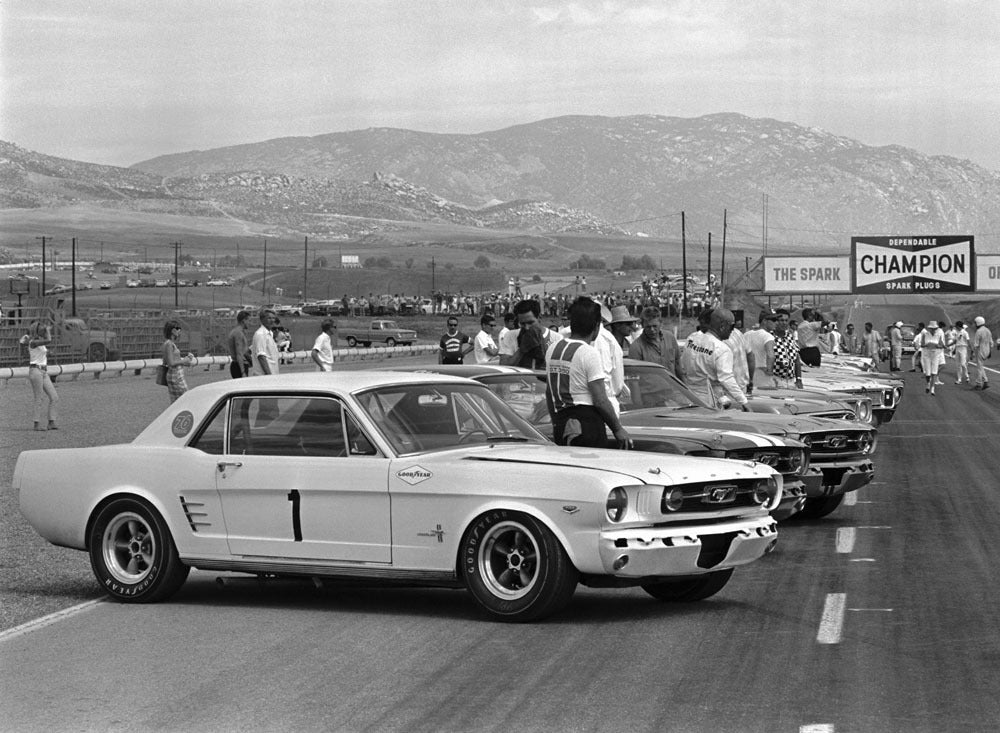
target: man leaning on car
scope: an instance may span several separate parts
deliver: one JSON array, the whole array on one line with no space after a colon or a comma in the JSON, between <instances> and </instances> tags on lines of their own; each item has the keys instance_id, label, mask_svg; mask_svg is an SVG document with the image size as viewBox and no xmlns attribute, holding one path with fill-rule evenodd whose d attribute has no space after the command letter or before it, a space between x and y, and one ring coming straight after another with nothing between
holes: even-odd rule
<instances>
[{"instance_id":1,"label":"man leaning on car","mask_svg":"<svg viewBox=\"0 0 1000 733\"><path fill-rule=\"evenodd\" d=\"M553 436L556 444L593 447L607 447L606 425L612 432L619 448L629 449L631 441L608 398L605 383L606 375L599 352L592 344L597 335L600 324L600 306L590 298L580 297L569 306L570 336L550 344L545 356L547 379L546 402L553 425Z\"/></svg>"}]
</instances>

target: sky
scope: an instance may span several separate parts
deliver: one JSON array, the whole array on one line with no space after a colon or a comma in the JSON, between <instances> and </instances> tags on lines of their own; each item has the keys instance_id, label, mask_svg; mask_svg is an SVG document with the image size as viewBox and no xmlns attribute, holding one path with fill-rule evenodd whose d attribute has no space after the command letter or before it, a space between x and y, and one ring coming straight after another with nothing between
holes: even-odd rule
<instances>
[{"instance_id":1,"label":"sky","mask_svg":"<svg viewBox=\"0 0 1000 733\"><path fill-rule=\"evenodd\" d=\"M871 145L900 144L930 155L952 155L1000 171L1000 3L995 0L621 0L568 2L491 0L0 0L0 138L36 152L90 162L125 166L163 154L374 127L392 127L443 133L477 133L569 114L619 116L645 114L687 117L730 111L815 127Z\"/></svg>"}]
</instances>

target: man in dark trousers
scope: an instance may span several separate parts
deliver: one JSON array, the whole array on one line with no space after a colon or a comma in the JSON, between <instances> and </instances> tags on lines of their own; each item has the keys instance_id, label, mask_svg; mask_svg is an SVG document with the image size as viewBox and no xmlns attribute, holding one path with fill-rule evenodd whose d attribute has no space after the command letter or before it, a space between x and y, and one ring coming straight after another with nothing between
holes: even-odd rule
<instances>
[{"instance_id":1,"label":"man in dark trousers","mask_svg":"<svg viewBox=\"0 0 1000 733\"><path fill-rule=\"evenodd\" d=\"M631 446L630 436L622 425L608 397L605 382L607 376L599 353L592 343L597 336L600 323L600 305L589 298L580 296L569 308L570 326L571 332L569 338L557 340L548 347L545 360L547 376L546 402L553 424L554 439L557 444L603 448L608 447L605 425L611 430L619 448L626 449Z\"/></svg>"}]
</instances>

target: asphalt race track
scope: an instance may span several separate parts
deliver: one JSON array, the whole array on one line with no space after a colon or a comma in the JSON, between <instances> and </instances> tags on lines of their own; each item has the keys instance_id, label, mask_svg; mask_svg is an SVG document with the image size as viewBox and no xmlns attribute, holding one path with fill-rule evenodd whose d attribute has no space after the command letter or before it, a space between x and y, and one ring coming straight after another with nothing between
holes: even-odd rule
<instances>
[{"instance_id":1,"label":"asphalt race track","mask_svg":"<svg viewBox=\"0 0 1000 733\"><path fill-rule=\"evenodd\" d=\"M954 385L954 365L949 361L936 397L923 394L921 375L905 373L907 391L894 421L881 428L876 480L824 520L782 524L777 551L740 571L717 597L692 605L661 605L642 592L580 589L567 611L545 623L513 626L485 621L463 591L314 586L303 582L241 580L219 585L216 573L195 573L177 596L163 605L131 606L100 601L85 554L46 546L21 520L10 486L15 456L23 448L88 445L130 440L168 400L149 376L58 382L64 415L58 432L34 433L30 429L30 389L19 380L0 388L1 516L0 578L0 729L7 731L604 731L993 731L1000 720L1000 594L995 565L1000 537L1000 490L995 476L1000 447L1000 373L995 391L978 392ZM223 377L225 372L188 371L190 384Z\"/></svg>"}]
</instances>

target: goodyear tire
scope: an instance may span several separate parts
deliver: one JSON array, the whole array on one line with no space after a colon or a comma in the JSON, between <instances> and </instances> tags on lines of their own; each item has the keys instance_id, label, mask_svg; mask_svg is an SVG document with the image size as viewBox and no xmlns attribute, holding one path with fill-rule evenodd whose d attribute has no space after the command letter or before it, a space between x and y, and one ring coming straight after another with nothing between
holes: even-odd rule
<instances>
[{"instance_id":1,"label":"goodyear tire","mask_svg":"<svg viewBox=\"0 0 1000 733\"><path fill-rule=\"evenodd\" d=\"M834 496L807 498L803 510L797 515L801 518L810 519L818 519L827 516L838 508L844 499L844 494L839 494Z\"/></svg>"},{"instance_id":2,"label":"goodyear tire","mask_svg":"<svg viewBox=\"0 0 1000 733\"><path fill-rule=\"evenodd\" d=\"M87 537L92 569L105 592L115 601L133 603L149 603L166 599L178 590L187 578L190 569L180 562L175 545L166 524L156 511L138 499L117 499L104 506L95 517Z\"/></svg>"},{"instance_id":3,"label":"goodyear tire","mask_svg":"<svg viewBox=\"0 0 1000 733\"><path fill-rule=\"evenodd\" d=\"M348 336L346 340L349 347L356 347L358 342L357 343L357 339L353 336Z\"/></svg>"},{"instance_id":4,"label":"goodyear tire","mask_svg":"<svg viewBox=\"0 0 1000 733\"><path fill-rule=\"evenodd\" d=\"M460 556L461 572L467 587L478 603L495 619L508 622L525 622L538 620L560 611L571 599L578 581L578 573L559 541L542 523L523 513L504 510L493 510L477 518L467 530L461 543Z\"/></svg>"},{"instance_id":5,"label":"goodyear tire","mask_svg":"<svg viewBox=\"0 0 1000 733\"><path fill-rule=\"evenodd\" d=\"M659 600L673 602L694 602L703 600L719 592L729 582L734 570L730 568L683 580L643 584L642 588L650 595Z\"/></svg>"}]
</instances>

